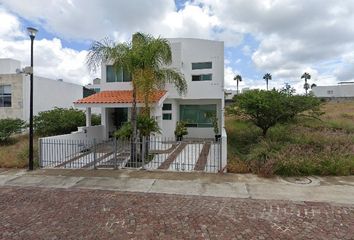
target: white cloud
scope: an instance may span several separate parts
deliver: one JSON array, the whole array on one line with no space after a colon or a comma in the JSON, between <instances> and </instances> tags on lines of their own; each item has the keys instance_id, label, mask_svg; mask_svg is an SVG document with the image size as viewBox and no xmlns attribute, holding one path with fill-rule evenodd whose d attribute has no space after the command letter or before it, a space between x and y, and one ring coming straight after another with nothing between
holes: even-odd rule
<instances>
[{"instance_id":1,"label":"white cloud","mask_svg":"<svg viewBox=\"0 0 354 240\"><path fill-rule=\"evenodd\" d=\"M11 14L7 13L4 9L0 8L0 21L1 25L0 30L0 39L12 39L18 37L22 37L25 35L21 32L20 27L20 22L16 17Z\"/></svg>"},{"instance_id":2,"label":"white cloud","mask_svg":"<svg viewBox=\"0 0 354 240\"><path fill-rule=\"evenodd\" d=\"M65 81L81 84L88 84L95 76L90 74L85 64L85 60L87 51L78 51L63 47L59 39L55 38L51 40L44 39L34 41L34 67L35 74L44 77L55 79L61 78ZM13 58L21 61L23 66L28 66L30 58L29 54L30 42L29 40L19 40L15 41L1 40L0 38L0 45L2 46L0 50L0 57Z\"/></svg>"},{"instance_id":3,"label":"white cloud","mask_svg":"<svg viewBox=\"0 0 354 240\"><path fill-rule=\"evenodd\" d=\"M62 78L65 81L81 84L85 84L91 82L95 75L90 74L85 64L85 62L87 51L78 51L68 48L63 47L60 39L55 38L53 39L47 39L35 40L34 45L34 70L36 75L49 78L56 79ZM25 33L22 32L22 27L18 18L11 14L0 8L0 21L6 23L6 28L1 24L0 31L0 54L1 58L13 58L21 61L23 66L28 66L30 58L30 41Z\"/></svg>"},{"instance_id":4,"label":"white cloud","mask_svg":"<svg viewBox=\"0 0 354 240\"><path fill-rule=\"evenodd\" d=\"M165 37L194 37L224 40L226 47L234 47L242 44L241 49L246 57L250 57L258 71L265 72L271 72L273 76L273 86L281 85L285 82L291 82L299 86L297 91L302 91L302 82L298 77L305 71L309 71L313 77L312 81L335 83L338 80L348 80L354 78L354 63L347 59L351 57L346 55L354 49L354 1L338 0L328 0L324 1L312 0L303 1L295 0L193 0L187 1L182 9L177 10L173 0L133 0L127 1L107 0L103 3L99 0L46 0L43 8L44 0L21 1L17 0L0 0L5 8L28 20L36 23L48 31L61 38L79 40L99 40L106 36L110 36L119 41L128 40L133 32L142 31ZM19 21L15 16L0 9L0 18L1 22L0 33L0 40L5 41L20 37L22 33ZM84 52L77 51L71 52L60 45L57 40L48 40L47 45L53 44L58 51L52 51L54 58L70 62L64 55L81 62L81 57ZM74 70L63 72L67 77L75 76L82 64L71 62L70 66L76 66ZM228 63L225 69L226 86L232 86L232 82L226 74L233 75L234 71ZM262 81L249 79L242 84L253 87L262 87ZM243 39L244 33L252 36L260 45L250 44ZM50 56L45 66L51 65L54 60ZM240 57L235 55L235 59L229 59L231 63ZM53 67L51 72L62 72ZM248 59L244 60L239 65L246 63ZM86 79L88 74L83 71Z\"/></svg>"}]
</instances>

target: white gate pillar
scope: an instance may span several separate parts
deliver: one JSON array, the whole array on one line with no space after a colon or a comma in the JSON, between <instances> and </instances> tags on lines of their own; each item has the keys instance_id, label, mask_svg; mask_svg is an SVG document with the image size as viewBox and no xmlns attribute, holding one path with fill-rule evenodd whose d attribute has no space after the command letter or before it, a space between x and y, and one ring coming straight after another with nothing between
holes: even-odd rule
<instances>
[{"instance_id":1,"label":"white gate pillar","mask_svg":"<svg viewBox=\"0 0 354 240\"><path fill-rule=\"evenodd\" d=\"M91 107L87 107L86 110L86 127L90 127L91 125Z\"/></svg>"}]
</instances>

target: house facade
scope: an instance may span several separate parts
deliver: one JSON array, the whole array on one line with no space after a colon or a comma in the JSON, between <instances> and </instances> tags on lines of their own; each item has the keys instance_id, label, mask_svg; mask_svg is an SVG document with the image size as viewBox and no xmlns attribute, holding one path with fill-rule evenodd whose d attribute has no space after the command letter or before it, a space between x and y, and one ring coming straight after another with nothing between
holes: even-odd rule
<instances>
[{"instance_id":1,"label":"house facade","mask_svg":"<svg viewBox=\"0 0 354 240\"><path fill-rule=\"evenodd\" d=\"M165 90L156 92L152 97L151 114L157 121L161 129L161 135L165 137L174 137L174 133L177 121L183 121L187 123L188 134L186 138L214 138L215 135L210 117L210 113L214 113L218 120L219 134L227 135L224 130L224 43L220 41L216 41L186 38L173 38L169 39L172 52L172 63L169 67L181 72L184 76L187 82L187 94L180 96L174 86L167 84ZM124 71L116 73L110 63L102 64L101 73L100 92L86 98L81 99L75 102L76 107L86 108L86 128L91 126L91 116L92 108L101 108L102 116L103 138L108 139L124 122L129 121L131 115L132 99L132 87L130 75ZM143 102L138 97L137 106L139 111L143 106Z\"/></svg>"},{"instance_id":2,"label":"house facade","mask_svg":"<svg viewBox=\"0 0 354 240\"><path fill-rule=\"evenodd\" d=\"M341 82L337 85L327 86L315 86L311 89L313 93L316 97L328 99L353 99L354 97L354 82Z\"/></svg>"},{"instance_id":3,"label":"house facade","mask_svg":"<svg viewBox=\"0 0 354 240\"><path fill-rule=\"evenodd\" d=\"M18 118L27 121L29 117L29 93L30 89L29 80L29 76L25 76L24 74L16 74L16 69L21 69L21 62L14 59L0 59L0 119L7 118ZM49 110L55 107L67 108L75 106L72 103L77 99L83 97L83 87L79 85L65 82L62 79L56 80L35 76L34 77L34 100L33 105L34 115L36 115L40 112Z\"/></svg>"}]
</instances>

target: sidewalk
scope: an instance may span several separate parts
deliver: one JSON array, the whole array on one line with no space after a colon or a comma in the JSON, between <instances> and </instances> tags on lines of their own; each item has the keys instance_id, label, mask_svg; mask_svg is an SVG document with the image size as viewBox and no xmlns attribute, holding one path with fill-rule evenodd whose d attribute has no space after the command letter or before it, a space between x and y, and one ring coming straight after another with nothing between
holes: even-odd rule
<instances>
[{"instance_id":1,"label":"sidewalk","mask_svg":"<svg viewBox=\"0 0 354 240\"><path fill-rule=\"evenodd\" d=\"M158 171L151 172L147 171L117 170L75 170L61 169L39 170L32 172L28 172L24 170L12 170L0 169L0 186L59 188L82 189L94 189L118 191L173 194L221 197L276 200L323 202L341 204L354 204L354 176L340 177L311 177L298 179L294 178L282 178L278 177L270 179L260 178L255 175L249 174L222 174L194 173L182 173Z\"/></svg>"}]
</instances>

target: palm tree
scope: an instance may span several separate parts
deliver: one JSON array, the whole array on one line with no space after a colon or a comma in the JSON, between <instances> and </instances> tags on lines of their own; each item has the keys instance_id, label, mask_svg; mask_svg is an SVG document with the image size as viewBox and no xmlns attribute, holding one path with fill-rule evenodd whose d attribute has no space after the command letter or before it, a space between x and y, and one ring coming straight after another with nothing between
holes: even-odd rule
<instances>
[{"instance_id":1,"label":"palm tree","mask_svg":"<svg viewBox=\"0 0 354 240\"><path fill-rule=\"evenodd\" d=\"M172 55L170 47L166 39L160 38L154 38L149 35L138 32L132 35L132 42L116 43L107 38L102 41L96 41L92 43L87 56L87 64L90 70L95 71L104 63L112 62L114 70L117 72L123 69L131 74L132 82L132 109L131 113L132 131L131 139L133 143L136 142L137 134L137 93L143 92L145 107L145 112L149 113L148 109L149 99L154 89L163 88L164 84L168 82L174 83L180 93L185 93L187 89L187 85L185 80L181 74L174 70L162 67L171 64ZM136 151L134 144L132 144L132 157Z\"/></svg>"},{"instance_id":2,"label":"palm tree","mask_svg":"<svg viewBox=\"0 0 354 240\"><path fill-rule=\"evenodd\" d=\"M268 92L268 81L273 79L272 78L272 77L270 73L266 73L263 77L263 78L266 82L266 88Z\"/></svg>"},{"instance_id":3,"label":"palm tree","mask_svg":"<svg viewBox=\"0 0 354 240\"><path fill-rule=\"evenodd\" d=\"M237 83L237 96L239 93L239 82L242 82L242 76L241 75L237 75L234 77L234 81L235 79Z\"/></svg>"},{"instance_id":4,"label":"palm tree","mask_svg":"<svg viewBox=\"0 0 354 240\"><path fill-rule=\"evenodd\" d=\"M170 46L167 40L159 37L155 38L149 35L144 34L143 42L143 48L139 49L141 50L140 54L143 65L141 69L141 77L136 79L136 84L137 90L144 98L144 109L143 113L147 116L150 116L150 109L149 107L150 99L156 90L161 90L165 89L165 85L169 83L174 85L180 95L185 94L187 90L187 85L186 81L183 76L178 70L165 67L171 64L172 60L172 54Z\"/></svg>"},{"instance_id":5,"label":"palm tree","mask_svg":"<svg viewBox=\"0 0 354 240\"><path fill-rule=\"evenodd\" d=\"M309 73L305 72L301 77L302 80L304 77L305 81L304 88L306 92L306 96L308 91L308 90L310 87L308 83L307 84L307 80L311 79L311 75Z\"/></svg>"}]
</instances>

